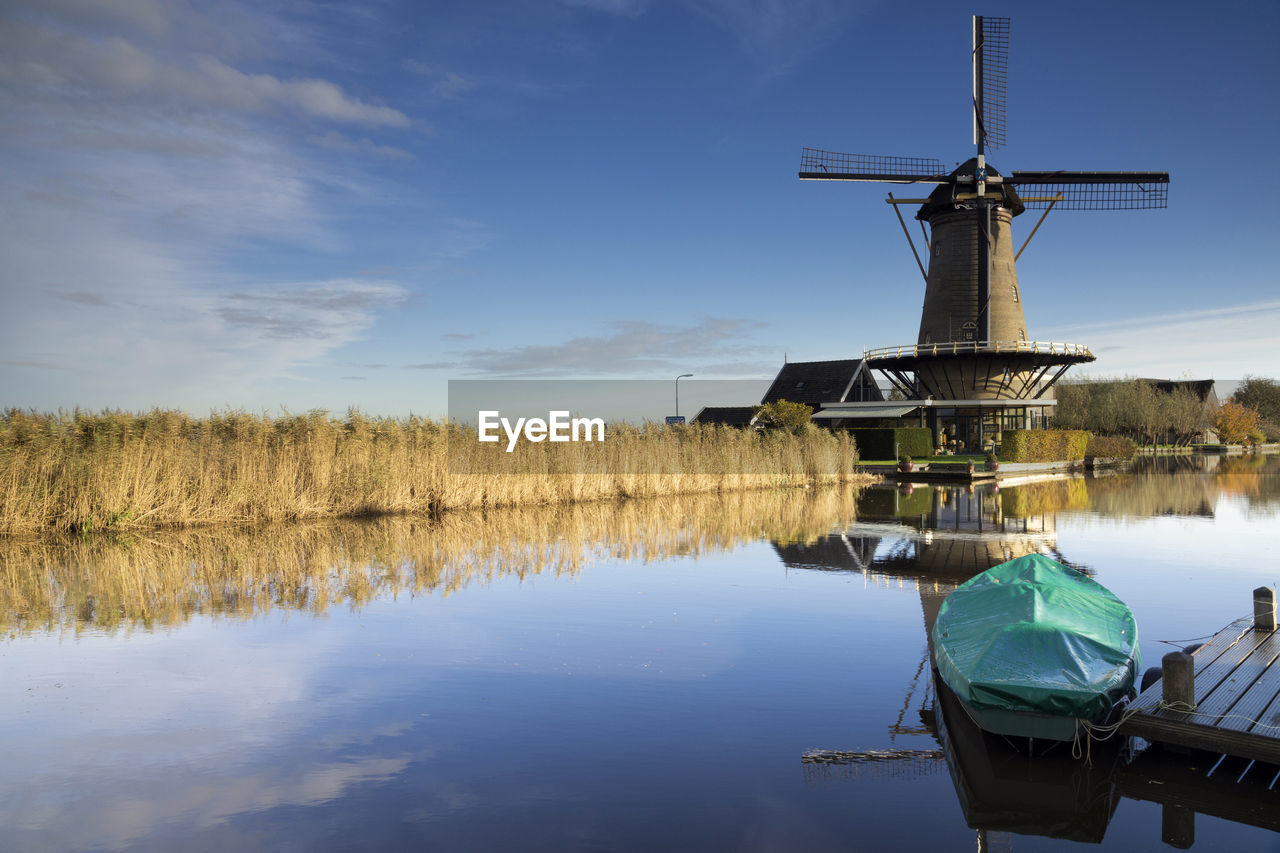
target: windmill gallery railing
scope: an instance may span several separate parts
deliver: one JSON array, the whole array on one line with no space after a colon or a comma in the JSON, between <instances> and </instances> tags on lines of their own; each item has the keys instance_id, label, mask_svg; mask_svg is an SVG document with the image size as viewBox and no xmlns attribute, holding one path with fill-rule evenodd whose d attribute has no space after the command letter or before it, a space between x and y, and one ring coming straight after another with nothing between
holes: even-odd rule
<instances>
[{"instance_id":1,"label":"windmill gallery railing","mask_svg":"<svg viewBox=\"0 0 1280 853\"><path fill-rule=\"evenodd\" d=\"M1087 346L1078 344L1028 341L994 341L984 342L964 341L892 346L864 350L864 358L870 361L879 359L977 354L1009 354L1022 353L1033 354L1093 357Z\"/></svg>"}]
</instances>

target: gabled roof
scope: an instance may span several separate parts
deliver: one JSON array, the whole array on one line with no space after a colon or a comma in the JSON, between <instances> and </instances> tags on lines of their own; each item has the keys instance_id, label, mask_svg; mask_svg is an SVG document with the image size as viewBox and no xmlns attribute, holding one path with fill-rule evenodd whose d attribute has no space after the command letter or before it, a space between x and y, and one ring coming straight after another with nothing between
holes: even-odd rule
<instances>
[{"instance_id":1,"label":"gabled roof","mask_svg":"<svg viewBox=\"0 0 1280 853\"><path fill-rule=\"evenodd\" d=\"M862 401L883 400L883 395L862 359L804 362L790 362L784 365L762 399L762 405L783 400L809 405L815 409L821 408L822 404L856 399Z\"/></svg>"},{"instance_id":2,"label":"gabled roof","mask_svg":"<svg viewBox=\"0 0 1280 853\"><path fill-rule=\"evenodd\" d=\"M754 415L756 406L722 406L718 407L703 407L692 420L693 423L708 424L718 424L742 427L749 426Z\"/></svg>"},{"instance_id":3,"label":"gabled roof","mask_svg":"<svg viewBox=\"0 0 1280 853\"><path fill-rule=\"evenodd\" d=\"M1181 389L1189 390L1199 401L1217 403L1219 399L1216 393L1216 385L1215 380L1165 380L1143 377L1135 380L1129 379L1105 379L1074 381L1065 384L1086 386L1093 385L1109 385L1117 382L1136 381L1147 383L1163 393L1171 393L1176 390Z\"/></svg>"}]
</instances>

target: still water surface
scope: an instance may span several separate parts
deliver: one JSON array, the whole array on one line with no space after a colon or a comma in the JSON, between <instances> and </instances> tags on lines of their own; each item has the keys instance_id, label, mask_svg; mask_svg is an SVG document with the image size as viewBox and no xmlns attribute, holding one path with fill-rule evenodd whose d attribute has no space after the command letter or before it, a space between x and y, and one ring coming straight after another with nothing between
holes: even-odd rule
<instances>
[{"instance_id":1,"label":"still water surface","mask_svg":"<svg viewBox=\"0 0 1280 853\"><path fill-rule=\"evenodd\" d=\"M1146 666L1172 648L1251 611L1251 589L1280 582L1280 457L1150 463L1127 474L976 489L918 487L736 495L452 516L434 524L404 520L134 536L120 540L0 543L0 846L7 850L161 850L464 849L961 850L1164 849L1161 764L1138 780L1105 754L1086 775L1060 750L1034 762L993 753L942 718L928 663L927 627L950 588L999 561L1037 550L1090 571L1134 609ZM1279 850L1280 783L1268 800L1232 801L1194 817L1194 849Z\"/></svg>"}]
</instances>

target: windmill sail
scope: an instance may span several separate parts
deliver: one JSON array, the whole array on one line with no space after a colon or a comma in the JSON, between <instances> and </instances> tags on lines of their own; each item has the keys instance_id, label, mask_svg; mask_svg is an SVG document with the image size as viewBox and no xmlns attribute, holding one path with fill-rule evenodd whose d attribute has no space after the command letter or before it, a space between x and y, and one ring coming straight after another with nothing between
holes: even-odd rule
<instances>
[{"instance_id":1,"label":"windmill sail","mask_svg":"<svg viewBox=\"0 0 1280 853\"><path fill-rule=\"evenodd\" d=\"M799 177L808 180L846 180L912 183L916 182L933 183L944 183L950 180L945 166L941 161L934 159L840 153L803 147Z\"/></svg>"},{"instance_id":2,"label":"windmill sail","mask_svg":"<svg viewBox=\"0 0 1280 853\"><path fill-rule=\"evenodd\" d=\"M1130 172L1060 171L1019 171L1012 173L1007 182L1017 185L1027 207L1043 208L1050 205L1055 197L1060 197L1055 210L1149 209L1166 207L1170 177L1167 172Z\"/></svg>"}]
</instances>

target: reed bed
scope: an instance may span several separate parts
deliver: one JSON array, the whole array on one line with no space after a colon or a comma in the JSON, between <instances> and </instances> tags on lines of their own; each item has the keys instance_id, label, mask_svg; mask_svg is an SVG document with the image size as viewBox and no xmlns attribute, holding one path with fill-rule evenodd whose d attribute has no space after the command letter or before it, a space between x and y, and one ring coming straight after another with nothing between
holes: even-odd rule
<instances>
[{"instance_id":1,"label":"reed bed","mask_svg":"<svg viewBox=\"0 0 1280 853\"><path fill-rule=\"evenodd\" d=\"M423 418L378 418L351 411L342 419L323 412L273 417L230 410L197 419L176 411L39 413L11 409L0 416L0 536L55 530L121 530L220 523L253 523L398 514L432 515L448 510L559 503L871 480L856 473L856 451L848 437L817 430L797 434L706 426L611 427L605 443L524 444L508 455L499 444L481 444L472 430Z\"/></svg>"},{"instance_id":2,"label":"reed bed","mask_svg":"<svg viewBox=\"0 0 1280 853\"><path fill-rule=\"evenodd\" d=\"M426 594L447 596L471 585L544 574L575 575L591 564L609 560L658 560L730 549L746 541L807 542L856 520L856 488L847 486L816 489L747 491L618 502L600 502L453 512L428 520L395 516L359 521L304 522L256 527L195 528L88 536L49 536L0 540L0 630L11 637L36 632L128 631L180 625L199 613L217 619L245 619L275 611L320 613L337 606L358 608L376 597Z\"/></svg>"}]
</instances>

